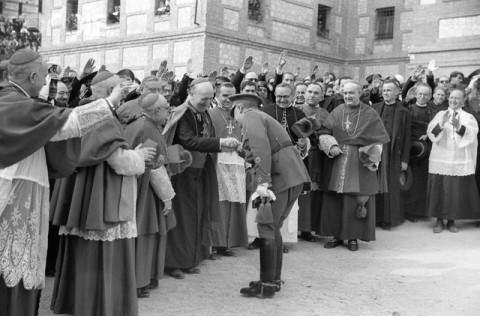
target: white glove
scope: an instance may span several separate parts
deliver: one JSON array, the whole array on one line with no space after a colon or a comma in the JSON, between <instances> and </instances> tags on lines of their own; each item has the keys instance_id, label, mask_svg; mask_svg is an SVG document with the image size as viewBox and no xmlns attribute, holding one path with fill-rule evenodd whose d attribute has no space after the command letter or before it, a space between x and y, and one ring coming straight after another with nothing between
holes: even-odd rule
<instances>
[{"instance_id":1,"label":"white glove","mask_svg":"<svg viewBox=\"0 0 480 316\"><path fill-rule=\"evenodd\" d=\"M240 143L237 139L232 137L227 137L229 138L221 138L220 141L220 145L221 149L224 149L235 150L239 147Z\"/></svg>"},{"instance_id":2,"label":"white glove","mask_svg":"<svg viewBox=\"0 0 480 316\"><path fill-rule=\"evenodd\" d=\"M256 190L255 193L259 196L263 198L269 198L273 201L276 200L276 196L275 195L272 191L268 189L268 185L267 183L263 183L263 184L258 185Z\"/></svg>"}]
</instances>

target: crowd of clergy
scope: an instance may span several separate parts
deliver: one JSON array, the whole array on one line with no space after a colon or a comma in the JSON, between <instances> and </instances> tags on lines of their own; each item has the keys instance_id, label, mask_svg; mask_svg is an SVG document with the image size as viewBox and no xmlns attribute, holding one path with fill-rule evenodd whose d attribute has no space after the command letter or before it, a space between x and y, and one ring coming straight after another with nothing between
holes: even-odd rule
<instances>
[{"instance_id":1,"label":"crowd of clergy","mask_svg":"<svg viewBox=\"0 0 480 316\"><path fill-rule=\"evenodd\" d=\"M327 240L322 247L329 249L341 246L350 251L358 251L361 242L374 242L376 226L394 232L406 219L413 222L436 218L432 232L459 232L459 227L480 219L480 172L478 168L478 122L480 118L480 69L467 76L457 71L441 77L433 59L426 67L418 65L407 79L398 74L370 74L364 84L328 71L320 74L316 65L305 78L284 70L288 60L287 50L280 53L276 66L247 57L234 74L225 67L206 74L197 74L190 59L184 76L177 81L165 62L140 81L129 68L114 73L90 59L81 72L46 62L37 51L21 49L11 56L0 89L0 309L8 315L36 315L45 277L55 277L51 306L52 313L79 315L138 315L138 299L147 299L165 276L181 280L200 272L201 261L236 256L235 246L260 250L260 278L239 291L245 297L270 298L282 288L282 257L290 242ZM251 71L254 62L262 64L260 73Z\"/></svg>"}]
</instances>

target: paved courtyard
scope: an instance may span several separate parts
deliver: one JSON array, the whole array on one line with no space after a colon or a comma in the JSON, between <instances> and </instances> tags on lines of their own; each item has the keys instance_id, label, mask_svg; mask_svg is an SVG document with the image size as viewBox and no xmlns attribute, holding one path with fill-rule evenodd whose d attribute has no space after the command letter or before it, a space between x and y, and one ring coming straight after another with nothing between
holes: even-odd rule
<instances>
[{"instance_id":1,"label":"paved courtyard","mask_svg":"<svg viewBox=\"0 0 480 316\"><path fill-rule=\"evenodd\" d=\"M350 252L344 246L329 250L322 248L327 238L320 238L314 243L302 241L290 247L290 252L284 256L284 287L273 299L264 300L242 297L239 293L240 288L247 285L249 281L258 279L258 252L236 248L236 258L225 257L215 261L205 261L200 266L203 272L199 275L187 275L183 281L167 277L161 281L160 288L151 292L151 297L139 301L140 315L378 315L480 315L480 229L475 222L467 221L459 223L460 232L456 234L445 231L440 234L432 234L433 219L413 223L407 222L403 225L388 231L377 228L377 241L368 243L360 242L360 251ZM43 292L40 315L52 315L49 308L54 279L47 279L47 287Z\"/></svg>"}]
</instances>

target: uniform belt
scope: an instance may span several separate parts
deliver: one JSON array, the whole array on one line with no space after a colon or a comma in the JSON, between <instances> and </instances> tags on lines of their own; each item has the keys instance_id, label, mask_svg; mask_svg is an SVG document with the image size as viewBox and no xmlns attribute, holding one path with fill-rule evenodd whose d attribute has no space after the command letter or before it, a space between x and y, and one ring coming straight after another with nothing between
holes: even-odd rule
<instances>
[{"instance_id":1,"label":"uniform belt","mask_svg":"<svg viewBox=\"0 0 480 316\"><path fill-rule=\"evenodd\" d=\"M282 149L283 148L290 147L288 146L293 146L292 142L290 140L281 142L277 139L276 138L277 147L273 148L272 150L272 154L276 153Z\"/></svg>"}]
</instances>

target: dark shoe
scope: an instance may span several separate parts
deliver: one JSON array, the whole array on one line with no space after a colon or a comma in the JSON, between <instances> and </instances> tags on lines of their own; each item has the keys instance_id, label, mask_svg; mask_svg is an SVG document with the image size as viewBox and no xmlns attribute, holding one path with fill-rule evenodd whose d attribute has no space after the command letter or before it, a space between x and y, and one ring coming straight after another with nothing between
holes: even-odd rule
<instances>
[{"instance_id":1,"label":"dark shoe","mask_svg":"<svg viewBox=\"0 0 480 316\"><path fill-rule=\"evenodd\" d=\"M386 223L382 222L380 226L383 227L381 228L385 230L389 230L391 229L391 225Z\"/></svg>"},{"instance_id":2,"label":"dark shoe","mask_svg":"<svg viewBox=\"0 0 480 316\"><path fill-rule=\"evenodd\" d=\"M347 246L348 250L353 251L357 251L359 247L358 244L357 240L355 239L350 239L352 240L348 240L348 242Z\"/></svg>"},{"instance_id":3,"label":"dark shoe","mask_svg":"<svg viewBox=\"0 0 480 316\"><path fill-rule=\"evenodd\" d=\"M189 268L191 269L186 269L182 270L185 272L183 273L190 274L200 274L201 272L199 268Z\"/></svg>"},{"instance_id":4,"label":"dark shoe","mask_svg":"<svg viewBox=\"0 0 480 316\"><path fill-rule=\"evenodd\" d=\"M217 247L216 251L217 255L225 256L230 257L234 257L235 255L233 251L227 247Z\"/></svg>"},{"instance_id":5,"label":"dark shoe","mask_svg":"<svg viewBox=\"0 0 480 316\"><path fill-rule=\"evenodd\" d=\"M140 288L137 288L137 297L140 298L148 298L150 295L150 293L148 289L148 286Z\"/></svg>"},{"instance_id":6,"label":"dark shoe","mask_svg":"<svg viewBox=\"0 0 480 316\"><path fill-rule=\"evenodd\" d=\"M452 221L448 221L446 227L450 232L454 233L458 233L459 231L458 227L455 224L453 220Z\"/></svg>"},{"instance_id":7,"label":"dark shoe","mask_svg":"<svg viewBox=\"0 0 480 316\"><path fill-rule=\"evenodd\" d=\"M281 288L281 284L284 284L284 282L280 280L275 280L277 281L274 281L276 286L275 291L276 292L280 292ZM252 281L249 283L249 287L255 286L258 282L262 282L260 281Z\"/></svg>"},{"instance_id":8,"label":"dark shoe","mask_svg":"<svg viewBox=\"0 0 480 316\"><path fill-rule=\"evenodd\" d=\"M416 223L418 220L415 216L411 215L406 215L405 218L409 221L413 223Z\"/></svg>"},{"instance_id":9,"label":"dark shoe","mask_svg":"<svg viewBox=\"0 0 480 316\"><path fill-rule=\"evenodd\" d=\"M184 279L185 277L184 272L179 269L170 269L172 270L167 270L167 274L176 279Z\"/></svg>"},{"instance_id":10,"label":"dark shoe","mask_svg":"<svg viewBox=\"0 0 480 316\"><path fill-rule=\"evenodd\" d=\"M437 219L437 221L433 229L433 232L436 233L441 233L444 229L445 228L443 220Z\"/></svg>"},{"instance_id":11,"label":"dark shoe","mask_svg":"<svg viewBox=\"0 0 480 316\"><path fill-rule=\"evenodd\" d=\"M343 245L343 241L338 239L335 237L328 242L324 245L324 248L329 249L336 248L338 246Z\"/></svg>"},{"instance_id":12,"label":"dark shoe","mask_svg":"<svg viewBox=\"0 0 480 316\"><path fill-rule=\"evenodd\" d=\"M299 237L300 239L311 242L315 242L316 240L315 236L309 232L301 232L301 233Z\"/></svg>"},{"instance_id":13,"label":"dark shoe","mask_svg":"<svg viewBox=\"0 0 480 316\"><path fill-rule=\"evenodd\" d=\"M221 256L216 253L211 253L208 258L208 259L213 261L218 259L222 259L219 257Z\"/></svg>"},{"instance_id":14,"label":"dark shoe","mask_svg":"<svg viewBox=\"0 0 480 316\"><path fill-rule=\"evenodd\" d=\"M264 283L260 281L256 282L253 282L255 283L251 286L244 288L241 289L240 292L243 295L247 297L255 297L263 299L268 298L272 298L275 294L276 288L276 284L274 283Z\"/></svg>"},{"instance_id":15,"label":"dark shoe","mask_svg":"<svg viewBox=\"0 0 480 316\"><path fill-rule=\"evenodd\" d=\"M260 244L260 240L259 238L255 238L248 246L247 248L250 250L254 250L259 248L260 247L259 242Z\"/></svg>"},{"instance_id":16,"label":"dark shoe","mask_svg":"<svg viewBox=\"0 0 480 316\"><path fill-rule=\"evenodd\" d=\"M148 284L148 289L150 290L155 289L159 287L159 283L157 279L154 279L152 278L149 285Z\"/></svg>"}]
</instances>

